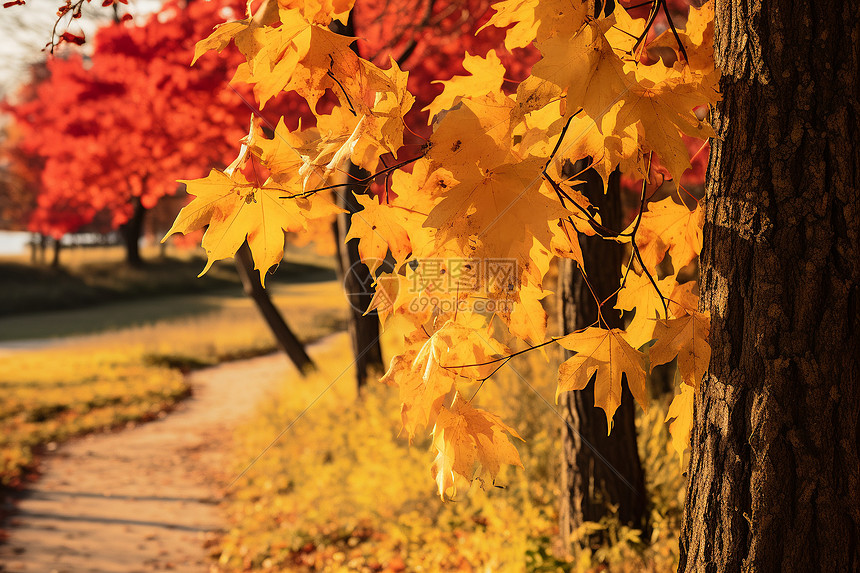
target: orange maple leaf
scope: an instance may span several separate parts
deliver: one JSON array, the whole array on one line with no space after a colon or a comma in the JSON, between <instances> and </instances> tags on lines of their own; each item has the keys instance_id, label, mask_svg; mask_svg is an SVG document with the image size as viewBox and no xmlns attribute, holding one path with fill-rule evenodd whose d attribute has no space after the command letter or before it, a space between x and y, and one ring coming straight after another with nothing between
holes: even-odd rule
<instances>
[{"instance_id":1,"label":"orange maple leaf","mask_svg":"<svg viewBox=\"0 0 860 573\"><path fill-rule=\"evenodd\" d=\"M594 404L605 411L607 419L608 433L611 432L613 416L621 402L622 390L622 373L626 377L629 389L634 397L643 409L647 409L647 395L645 385L645 355L632 347L624 338L624 332L618 329L610 330L592 327L579 332L570 333L557 341L561 346L577 353L559 366L559 378L556 399L562 392L584 389L596 372L594 391Z\"/></svg>"}]
</instances>

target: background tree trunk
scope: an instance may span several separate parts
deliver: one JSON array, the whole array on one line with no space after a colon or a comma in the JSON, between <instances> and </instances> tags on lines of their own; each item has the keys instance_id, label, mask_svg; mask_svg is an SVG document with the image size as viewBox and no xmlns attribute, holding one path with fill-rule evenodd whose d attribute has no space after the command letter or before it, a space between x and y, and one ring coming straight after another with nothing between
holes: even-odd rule
<instances>
[{"instance_id":1,"label":"background tree trunk","mask_svg":"<svg viewBox=\"0 0 860 573\"><path fill-rule=\"evenodd\" d=\"M51 267L56 269L60 267L60 254L62 247L62 238L54 238L53 241L52 259L50 265Z\"/></svg>"},{"instance_id":2,"label":"background tree trunk","mask_svg":"<svg viewBox=\"0 0 860 573\"><path fill-rule=\"evenodd\" d=\"M303 345L293 333L278 310L272 302L267 291L263 288L258 273L254 268L251 252L246 241L237 252L235 258L238 273L242 282L245 293L252 298L275 338L279 347L283 350L303 375L317 369L315 365L308 355Z\"/></svg>"},{"instance_id":3,"label":"background tree trunk","mask_svg":"<svg viewBox=\"0 0 860 573\"><path fill-rule=\"evenodd\" d=\"M860 289L860 2L827 0L817 2L718 0L716 6L716 59L724 74L721 84L723 99L713 114L716 133L710 157L702 270L702 308L711 311L713 356L696 403L688 487L681 538L680 571L859 571L860 561Z\"/></svg>"},{"instance_id":4,"label":"background tree trunk","mask_svg":"<svg viewBox=\"0 0 860 573\"><path fill-rule=\"evenodd\" d=\"M359 391L365 386L370 376L383 373L385 369L381 352L379 319L375 310L364 315L374 295L373 279L367 266L361 262L358 252L358 239L352 239L346 243L343 239L349 232L351 217L361 208L352 192L364 190L350 187L335 192L338 206L347 211L338 215L333 228L337 249L338 269L349 304L348 326L352 342L355 360L356 380ZM361 178L366 177L368 173L350 163L350 177Z\"/></svg>"},{"instance_id":5,"label":"background tree trunk","mask_svg":"<svg viewBox=\"0 0 860 573\"><path fill-rule=\"evenodd\" d=\"M35 233L31 233L31 237L29 242L30 252L30 262L34 265L38 263L38 247L40 239L40 234L33 232Z\"/></svg>"},{"instance_id":6,"label":"background tree trunk","mask_svg":"<svg viewBox=\"0 0 860 573\"><path fill-rule=\"evenodd\" d=\"M564 394L560 399L565 426L563 432L560 522L560 535L564 550L569 551L572 533L585 521L597 521L611 513L608 504L618 505L617 517L623 523L642 530L646 527L646 497L643 471L638 454L635 421L635 402L625 382L623 388L622 401L614 416L614 425L611 435L607 435L607 423L604 411L594 407L594 393L592 382L586 389ZM560 267L561 323L566 333L593 325L597 320L597 305L576 264L566 259ZM601 300L618 288L624 249L620 244L595 237L585 237L580 242L591 286ZM600 209L603 225L620 230L622 223L618 173L610 177L608 194L604 194L603 184L596 172L590 170L583 175L586 182L584 192L590 201ZM620 312L613 308L615 301L614 296L602 308L603 317L611 327L623 327Z\"/></svg>"},{"instance_id":7,"label":"background tree trunk","mask_svg":"<svg viewBox=\"0 0 860 573\"><path fill-rule=\"evenodd\" d=\"M374 294L373 279L368 268L361 262L358 252L358 239L352 239L346 243L343 238L349 233L351 216L361 208L352 193L366 193L365 187L352 186L335 190L336 204L347 212L338 215L333 226L334 237L337 250L338 275L342 283L349 302L348 327L352 342L356 373L356 381L359 393L367 383L369 377L382 374L385 370L380 343L380 328L378 316L375 310L365 315ZM330 29L339 34L351 37L355 36L353 15L355 11L351 11L346 26L335 19L330 25ZM349 179L358 179L367 177L370 173L349 162ZM357 45L353 44L352 49L359 55Z\"/></svg>"},{"instance_id":8,"label":"background tree trunk","mask_svg":"<svg viewBox=\"0 0 860 573\"><path fill-rule=\"evenodd\" d=\"M39 258L40 264L46 264L46 254L49 236L41 233L39 235L39 248L38 246L39 254Z\"/></svg>"},{"instance_id":9,"label":"background tree trunk","mask_svg":"<svg viewBox=\"0 0 860 573\"><path fill-rule=\"evenodd\" d=\"M138 267L143 265L143 259L141 258L139 245L143 230L143 226L146 210L143 206L139 197L133 197L131 201L133 205L133 212L131 217L120 229L126 252L126 263L132 266Z\"/></svg>"}]
</instances>

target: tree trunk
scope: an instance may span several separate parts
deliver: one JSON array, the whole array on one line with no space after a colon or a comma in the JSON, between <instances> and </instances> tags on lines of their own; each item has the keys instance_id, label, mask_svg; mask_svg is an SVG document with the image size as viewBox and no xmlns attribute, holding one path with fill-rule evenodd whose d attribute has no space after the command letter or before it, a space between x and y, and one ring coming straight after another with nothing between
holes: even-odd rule
<instances>
[{"instance_id":1,"label":"tree trunk","mask_svg":"<svg viewBox=\"0 0 860 573\"><path fill-rule=\"evenodd\" d=\"M306 352L304 346L293 333L261 284L259 276L255 268L247 241L240 247L235 256L237 270L243 285L246 295L252 298L275 338L278 345L288 356L303 376L317 368Z\"/></svg>"},{"instance_id":2,"label":"tree trunk","mask_svg":"<svg viewBox=\"0 0 860 573\"><path fill-rule=\"evenodd\" d=\"M355 360L356 380L359 391L366 385L369 376L380 374L385 370L381 351L379 318L375 310L364 315L374 295L373 279L367 266L361 262L358 252L358 239L352 239L346 243L343 239L349 232L351 216L359 210L360 206L352 192L361 190L350 187L343 190L336 191L337 205L348 212L338 215L333 227L337 249L338 269L349 304L348 326L352 342ZM357 178L367 177L367 172L350 163L350 176Z\"/></svg>"},{"instance_id":3,"label":"tree trunk","mask_svg":"<svg viewBox=\"0 0 860 573\"><path fill-rule=\"evenodd\" d=\"M39 256L40 264L44 265L46 262L46 254L48 239L48 235L40 233L39 238L40 236L39 245Z\"/></svg>"},{"instance_id":4,"label":"tree trunk","mask_svg":"<svg viewBox=\"0 0 860 573\"><path fill-rule=\"evenodd\" d=\"M367 267L361 262L358 252L358 239L352 239L345 243L343 239L349 232L351 216L361 208L352 193L364 193L366 189L355 186L335 190L337 205L348 212L338 215L333 226L339 275L349 302L348 327L351 337L355 361L356 381L359 393L367 383L369 377L382 374L385 370L380 343L380 328L378 316L375 310L365 315L374 294L373 279ZM330 25L330 29L344 36L355 36L353 20L353 11L351 11L346 25L335 20ZM368 172L349 162L349 177L358 179L366 177ZM359 56L357 44L353 44L352 48Z\"/></svg>"},{"instance_id":5,"label":"tree trunk","mask_svg":"<svg viewBox=\"0 0 860 573\"><path fill-rule=\"evenodd\" d=\"M142 234L146 210L143 206L139 197L132 197L133 211L131 218L121 226L121 234L123 238L126 254L126 263L132 266L138 267L144 265L140 253L139 245Z\"/></svg>"},{"instance_id":6,"label":"tree trunk","mask_svg":"<svg viewBox=\"0 0 860 573\"><path fill-rule=\"evenodd\" d=\"M706 201L701 307L712 312L712 359L696 402L688 487L680 547L680 571L860 571L860 235L860 3L852 1L772 2L718 0L716 6L716 59L724 74L721 84L723 99L713 114L717 138L712 143Z\"/></svg>"},{"instance_id":7,"label":"tree trunk","mask_svg":"<svg viewBox=\"0 0 860 573\"><path fill-rule=\"evenodd\" d=\"M566 393L561 397L562 415L566 423L563 434L560 522L560 537L565 551L569 550L572 533L585 521L595 521L612 514L609 504L618 506L617 518L623 523L642 530L646 527L646 497L643 471L638 454L635 423L635 402L625 382L623 388L622 401L613 418L614 426L611 435L607 435L606 417L603 411L594 407L594 390L592 382L584 390ZM565 260L560 269L561 320L565 334L593 325L597 320L597 304L574 261ZM614 242L595 237L585 237L580 241L590 286L601 300L616 290L620 282L623 247ZM618 176L616 172L610 178L608 194L604 194L602 181L595 171L591 170L584 174L586 197L600 209L603 224L616 229L620 228L622 223ZM614 296L602 308L603 317L611 327L623 327L620 312L613 308L615 301ZM585 541L601 542L600 538Z\"/></svg>"},{"instance_id":8,"label":"tree trunk","mask_svg":"<svg viewBox=\"0 0 860 573\"><path fill-rule=\"evenodd\" d=\"M30 261L32 265L37 264L38 260L38 254L39 234L35 233L31 233L31 236L29 244L30 250Z\"/></svg>"},{"instance_id":9,"label":"tree trunk","mask_svg":"<svg viewBox=\"0 0 860 573\"><path fill-rule=\"evenodd\" d=\"M53 249L52 260L50 266L55 269L60 267L60 254L62 246L62 240L54 237L53 242Z\"/></svg>"}]
</instances>

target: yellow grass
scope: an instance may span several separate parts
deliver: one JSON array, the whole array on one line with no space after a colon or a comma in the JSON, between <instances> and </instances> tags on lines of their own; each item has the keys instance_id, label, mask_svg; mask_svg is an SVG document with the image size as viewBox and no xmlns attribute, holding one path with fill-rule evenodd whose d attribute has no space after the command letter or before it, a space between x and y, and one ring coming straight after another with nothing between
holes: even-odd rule
<instances>
[{"instance_id":1,"label":"yellow grass","mask_svg":"<svg viewBox=\"0 0 860 573\"><path fill-rule=\"evenodd\" d=\"M238 357L257 355L275 350L274 340L253 305L244 298L216 297L209 313L65 341L42 349L9 353L0 356L0 483L16 484L34 463L34 450L41 445L80 434L157 416L187 394L188 390L180 369L203 366ZM282 308L295 332L303 339L315 339L341 327L346 308L338 282L280 285L273 299Z\"/></svg>"},{"instance_id":2,"label":"yellow grass","mask_svg":"<svg viewBox=\"0 0 860 573\"><path fill-rule=\"evenodd\" d=\"M227 571L263 570L284 571L474 571L503 572L596 571L608 564L611 571L668 571L677 560L677 529L683 485L678 459L672 456L663 418L667 404L656 404L639 420L643 460L648 474L649 496L659 503L652 508L653 537L648 541L612 519L586 527L606 530L612 542L594 550L579 550L570 562L554 557L557 512L561 422L553 402L558 356L530 353L514 361L484 385L475 403L498 413L527 440L517 444L525 468L504 471L497 486L475 484L458 494L456 501L442 503L429 470L432 459L427 438L409 445L401 433L397 390L373 383L359 401L356 397L347 338L341 336L325 349L319 361L324 370L307 379L290 378L281 397L262 406L256 418L240 431L233 472L237 476L283 432L283 436L232 486L228 511L233 526L223 539L220 565ZM388 330L384 339L388 357L396 350L397 328Z\"/></svg>"}]
</instances>

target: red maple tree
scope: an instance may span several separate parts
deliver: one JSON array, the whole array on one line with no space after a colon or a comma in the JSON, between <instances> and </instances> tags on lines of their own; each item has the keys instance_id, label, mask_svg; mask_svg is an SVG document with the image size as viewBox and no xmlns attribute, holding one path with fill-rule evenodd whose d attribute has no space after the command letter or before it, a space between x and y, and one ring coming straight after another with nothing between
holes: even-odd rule
<instances>
[{"instance_id":1,"label":"red maple tree","mask_svg":"<svg viewBox=\"0 0 860 573\"><path fill-rule=\"evenodd\" d=\"M242 8L216 2L201 2L184 5L172 0L142 25L116 23L97 31L93 55L88 61L79 56L49 59L47 66L50 76L34 88L33 95L5 108L13 114L22 133L21 149L44 162L37 202L29 222L31 230L59 237L87 225L97 225L102 231L125 226L129 263L141 262L137 246L145 210L154 206L160 198L178 193L176 179L203 175L211 167L229 163L237 141L244 134L251 110L228 85L233 63L229 57L208 59L189 68L196 39L209 33L213 25L223 20L227 10L240 17Z\"/></svg>"}]
</instances>

